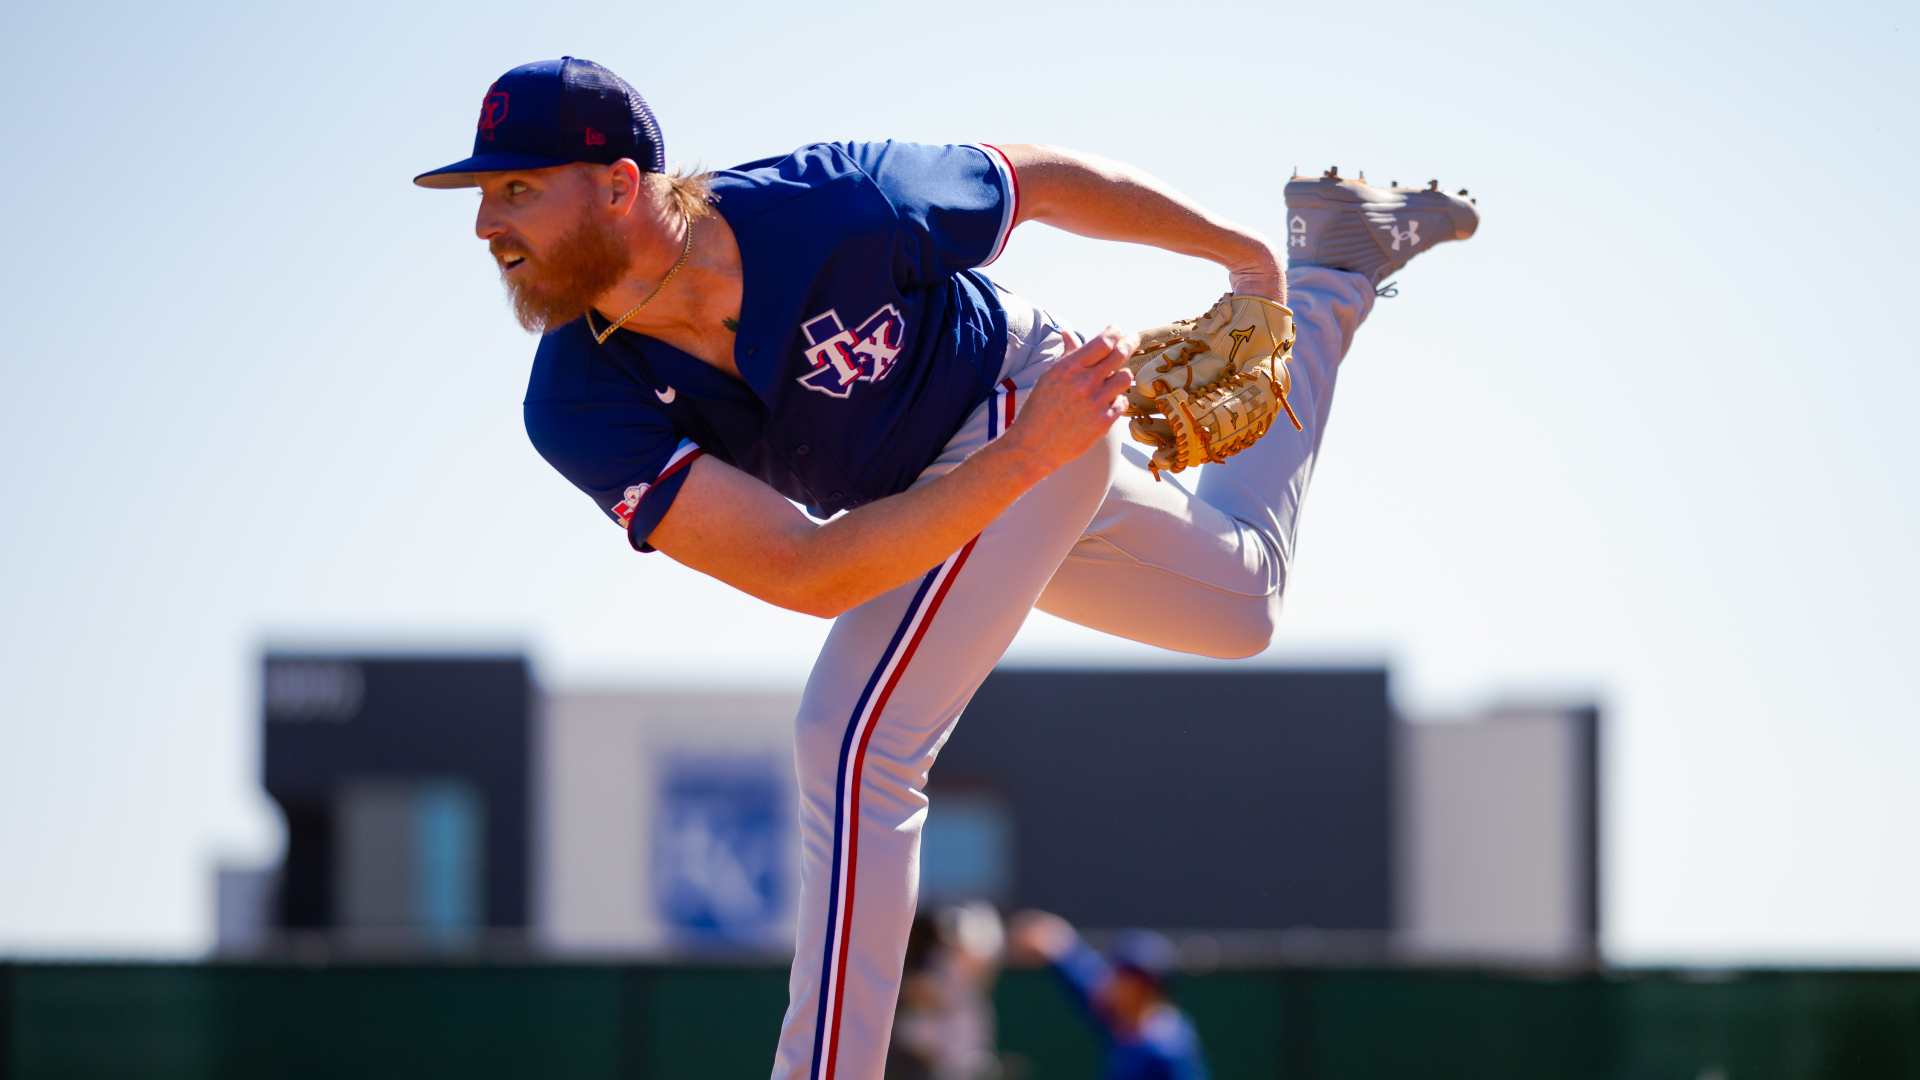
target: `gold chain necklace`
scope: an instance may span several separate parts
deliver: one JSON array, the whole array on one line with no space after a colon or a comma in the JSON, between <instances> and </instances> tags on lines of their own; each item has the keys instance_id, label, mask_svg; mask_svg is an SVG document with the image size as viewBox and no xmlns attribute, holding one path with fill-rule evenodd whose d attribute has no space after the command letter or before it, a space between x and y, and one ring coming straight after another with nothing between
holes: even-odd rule
<instances>
[{"instance_id":1,"label":"gold chain necklace","mask_svg":"<svg viewBox=\"0 0 1920 1080\"><path fill-rule=\"evenodd\" d=\"M683 220L686 236L682 254L669 272L653 292L601 332L596 334L596 344L603 344L608 337L633 315L637 313L660 294L685 263L690 255L692 243L691 218L683 211ZM588 324L591 332L591 311L588 311Z\"/></svg>"}]
</instances>

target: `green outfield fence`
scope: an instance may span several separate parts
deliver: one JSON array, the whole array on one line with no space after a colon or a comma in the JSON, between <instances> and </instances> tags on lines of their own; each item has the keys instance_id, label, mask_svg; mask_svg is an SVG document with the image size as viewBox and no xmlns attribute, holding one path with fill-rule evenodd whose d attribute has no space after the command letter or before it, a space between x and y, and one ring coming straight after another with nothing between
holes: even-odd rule
<instances>
[{"instance_id":1,"label":"green outfield fence","mask_svg":"<svg viewBox=\"0 0 1920 1080\"><path fill-rule=\"evenodd\" d=\"M765 967L513 964L0 964L0 1080L214 1078L244 1080L330 1080L706 1078L765 1078L786 996L784 970ZM1920 972L1793 970L1716 973L1637 971L1550 978L1473 971L1290 969L1222 972L1184 979L1177 994L1202 1033L1216 1079L1623 1080L1920 1079ZM1087 1026L1047 975L1014 970L997 987L1002 1047L1023 1080L1092 1078L1098 1049Z\"/></svg>"}]
</instances>

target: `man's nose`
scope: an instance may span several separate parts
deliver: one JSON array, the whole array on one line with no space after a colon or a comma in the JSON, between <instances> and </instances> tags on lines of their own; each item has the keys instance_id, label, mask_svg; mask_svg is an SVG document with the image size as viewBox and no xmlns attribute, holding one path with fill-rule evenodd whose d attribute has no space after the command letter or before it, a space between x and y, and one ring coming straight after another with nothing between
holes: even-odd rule
<instances>
[{"instance_id":1,"label":"man's nose","mask_svg":"<svg viewBox=\"0 0 1920 1080\"><path fill-rule=\"evenodd\" d=\"M475 233L480 239L490 242L496 238L506 234L507 229L487 200L483 200L476 216Z\"/></svg>"}]
</instances>

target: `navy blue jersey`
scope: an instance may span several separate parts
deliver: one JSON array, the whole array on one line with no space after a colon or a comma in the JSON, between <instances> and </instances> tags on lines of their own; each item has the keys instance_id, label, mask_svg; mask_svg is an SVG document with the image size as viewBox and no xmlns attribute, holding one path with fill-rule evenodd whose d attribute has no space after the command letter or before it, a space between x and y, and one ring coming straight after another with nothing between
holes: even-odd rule
<instances>
[{"instance_id":1,"label":"navy blue jersey","mask_svg":"<svg viewBox=\"0 0 1920 1080\"><path fill-rule=\"evenodd\" d=\"M816 145L714 174L715 207L736 236L743 265L743 299L733 355L744 383L662 342L623 328L596 346L587 317L547 333L538 347L524 408L528 434L543 457L621 524L638 550L672 504L693 459L707 453L740 468L821 517L905 490L991 391L1007 347L1006 316L991 282L974 269L997 258L1015 221L1015 174L1001 152L985 146L930 146L892 143Z\"/></svg>"}]
</instances>

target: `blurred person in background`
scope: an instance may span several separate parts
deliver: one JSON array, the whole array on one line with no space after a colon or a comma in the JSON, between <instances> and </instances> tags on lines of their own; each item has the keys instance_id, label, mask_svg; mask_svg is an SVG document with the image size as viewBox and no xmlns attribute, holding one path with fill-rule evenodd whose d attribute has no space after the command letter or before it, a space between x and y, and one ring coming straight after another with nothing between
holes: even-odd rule
<instances>
[{"instance_id":1,"label":"blurred person in background","mask_svg":"<svg viewBox=\"0 0 1920 1080\"><path fill-rule=\"evenodd\" d=\"M1178 966L1177 950L1166 937L1148 930L1127 930L1116 937L1104 957L1081 938L1071 925L1057 915L1028 910L1013 917L1009 938L1009 958L1018 964L1048 964L1100 1028L1107 1046L1101 1074L1102 1080L1208 1080L1208 1072L1197 1033L1188 1018L1170 1001L1167 990Z\"/></svg>"},{"instance_id":2,"label":"blurred person in background","mask_svg":"<svg viewBox=\"0 0 1920 1080\"><path fill-rule=\"evenodd\" d=\"M996 1016L990 997L1004 955L1005 932L997 910L984 900L916 914L909 936L903 976L885 1073L887 1080L995 1080L1006 1075L996 1051Z\"/></svg>"}]
</instances>

